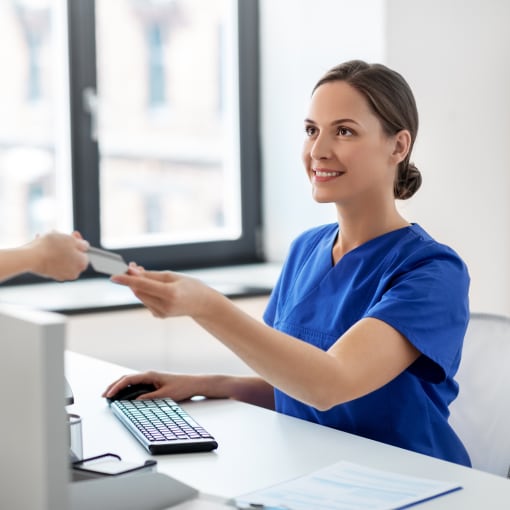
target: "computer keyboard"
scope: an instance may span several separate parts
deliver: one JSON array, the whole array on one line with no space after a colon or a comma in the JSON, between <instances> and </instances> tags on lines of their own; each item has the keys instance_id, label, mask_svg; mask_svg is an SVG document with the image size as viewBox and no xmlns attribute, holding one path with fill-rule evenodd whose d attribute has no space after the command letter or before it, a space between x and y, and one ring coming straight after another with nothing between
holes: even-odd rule
<instances>
[{"instance_id":1,"label":"computer keyboard","mask_svg":"<svg viewBox=\"0 0 510 510\"><path fill-rule=\"evenodd\" d=\"M111 409L116 417L151 454L159 454L209 451L217 448L218 444L212 435L202 427L183 409L174 400L167 398L162 399L142 400L117 400L109 403Z\"/></svg>"}]
</instances>

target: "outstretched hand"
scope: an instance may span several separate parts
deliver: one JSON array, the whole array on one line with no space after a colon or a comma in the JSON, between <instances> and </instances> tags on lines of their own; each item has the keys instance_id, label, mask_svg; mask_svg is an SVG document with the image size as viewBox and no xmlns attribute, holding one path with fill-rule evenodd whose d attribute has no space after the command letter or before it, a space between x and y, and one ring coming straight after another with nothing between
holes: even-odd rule
<instances>
[{"instance_id":1,"label":"outstretched hand","mask_svg":"<svg viewBox=\"0 0 510 510\"><path fill-rule=\"evenodd\" d=\"M208 300L212 298L215 291L196 279L168 271L148 271L138 265L131 263L126 274L116 275L111 278L113 282L130 287L136 297L142 301L155 317L161 318L187 315L193 317L198 317L208 309Z\"/></svg>"},{"instance_id":2,"label":"outstretched hand","mask_svg":"<svg viewBox=\"0 0 510 510\"><path fill-rule=\"evenodd\" d=\"M76 279L88 266L88 257L86 252L90 244L83 239L80 233L75 231L71 235L55 232L36 237L27 247L31 252L31 271L38 275L54 279L59 281Z\"/></svg>"}]
</instances>

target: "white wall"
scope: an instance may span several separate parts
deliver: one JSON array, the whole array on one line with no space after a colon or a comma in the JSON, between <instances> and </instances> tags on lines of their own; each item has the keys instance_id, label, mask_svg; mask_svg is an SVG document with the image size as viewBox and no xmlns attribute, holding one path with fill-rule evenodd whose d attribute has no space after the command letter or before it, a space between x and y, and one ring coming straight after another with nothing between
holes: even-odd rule
<instances>
[{"instance_id":1,"label":"white wall","mask_svg":"<svg viewBox=\"0 0 510 510\"><path fill-rule=\"evenodd\" d=\"M510 2L504 0L366 0L355 2L340 0L261 0L262 130L265 227L265 241L270 261L282 261L292 237L307 227L335 219L332 206L313 204L300 159L303 120L312 85L330 67L352 57L384 62L401 72L414 90L420 113L420 130L413 158L423 174L424 184L416 196L401 205L408 220L418 222L439 240L454 247L468 264L472 278L471 305L473 310L510 314L510 33L506 26L510 17Z\"/></svg>"},{"instance_id":2,"label":"white wall","mask_svg":"<svg viewBox=\"0 0 510 510\"><path fill-rule=\"evenodd\" d=\"M473 310L510 314L510 32L507 27L510 17L510 2L503 0L430 0L424 1L388 0L387 53L388 64L400 70L413 87L420 112L421 125L414 158L424 176L424 187L405 208L408 216L419 222L439 239L454 247L463 257L469 266L472 279L471 306Z\"/></svg>"},{"instance_id":3,"label":"white wall","mask_svg":"<svg viewBox=\"0 0 510 510\"><path fill-rule=\"evenodd\" d=\"M266 252L270 261L281 261L285 256L291 240L303 230L314 225L336 220L333 205L316 205L311 197L310 187L301 162L301 148L304 137L304 120L311 91L316 81L330 68L348 59L361 57L370 61L380 61L384 54L384 1L379 0L260 0L261 20L262 154L264 187L263 191Z\"/></svg>"}]
</instances>

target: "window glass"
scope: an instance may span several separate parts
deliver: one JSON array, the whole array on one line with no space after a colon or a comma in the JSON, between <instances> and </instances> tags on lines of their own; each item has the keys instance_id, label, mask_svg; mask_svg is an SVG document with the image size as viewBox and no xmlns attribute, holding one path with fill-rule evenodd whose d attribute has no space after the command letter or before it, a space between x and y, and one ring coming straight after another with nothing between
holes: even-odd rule
<instances>
[{"instance_id":1,"label":"window glass","mask_svg":"<svg viewBox=\"0 0 510 510\"><path fill-rule=\"evenodd\" d=\"M66 63L65 18L65 4L56 0L13 0L9 2L0 2L0 33L2 37L0 48L0 61L2 68L2 76L0 80L0 206L0 247L19 245L31 239L37 234L53 229L71 232L72 226L70 183L71 179L68 135L68 104Z\"/></svg>"},{"instance_id":2,"label":"window glass","mask_svg":"<svg viewBox=\"0 0 510 510\"><path fill-rule=\"evenodd\" d=\"M0 90L0 248L19 245L52 228L67 233L77 228L93 245L118 251L126 258L153 269L206 267L260 261L263 256L260 241L260 181L258 87L258 0L11 0L0 3L0 61L2 68ZM9 280L8 284L40 280L31 274ZM83 276L95 276L90 269Z\"/></svg>"},{"instance_id":3,"label":"window glass","mask_svg":"<svg viewBox=\"0 0 510 510\"><path fill-rule=\"evenodd\" d=\"M96 2L97 108L94 113L99 154L100 218L100 244L110 249L236 239L242 234L239 149L236 3L229 0L110 0Z\"/></svg>"}]
</instances>

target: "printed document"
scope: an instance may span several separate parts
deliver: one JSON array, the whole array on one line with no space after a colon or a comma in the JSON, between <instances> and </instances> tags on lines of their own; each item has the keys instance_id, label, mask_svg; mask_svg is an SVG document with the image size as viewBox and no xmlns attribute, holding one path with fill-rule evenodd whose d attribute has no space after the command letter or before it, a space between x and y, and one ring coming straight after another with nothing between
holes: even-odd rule
<instances>
[{"instance_id":1,"label":"printed document","mask_svg":"<svg viewBox=\"0 0 510 510\"><path fill-rule=\"evenodd\" d=\"M295 510L357 510L363 509L378 510L390 510L406 508L420 502L461 489L459 484L425 478L408 476L382 470L378 470L343 461L303 476L235 498L235 503L238 508L273 508Z\"/></svg>"}]
</instances>

